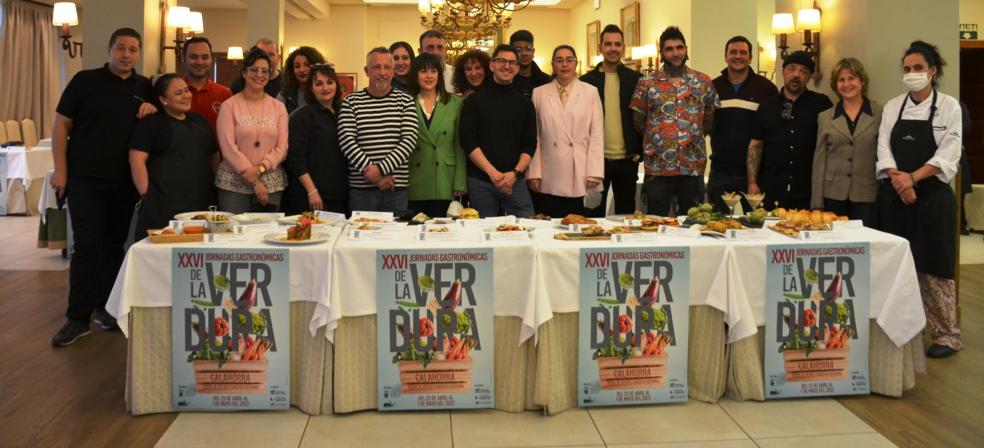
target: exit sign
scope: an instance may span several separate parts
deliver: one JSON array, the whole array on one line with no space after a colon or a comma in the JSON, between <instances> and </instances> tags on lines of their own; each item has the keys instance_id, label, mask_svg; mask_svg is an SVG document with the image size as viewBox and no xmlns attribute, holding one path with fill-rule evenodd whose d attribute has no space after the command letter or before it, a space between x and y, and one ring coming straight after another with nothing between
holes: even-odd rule
<instances>
[{"instance_id":1,"label":"exit sign","mask_svg":"<svg viewBox=\"0 0 984 448\"><path fill-rule=\"evenodd\" d=\"M959 24L959 38L962 40L978 40L978 24Z\"/></svg>"}]
</instances>

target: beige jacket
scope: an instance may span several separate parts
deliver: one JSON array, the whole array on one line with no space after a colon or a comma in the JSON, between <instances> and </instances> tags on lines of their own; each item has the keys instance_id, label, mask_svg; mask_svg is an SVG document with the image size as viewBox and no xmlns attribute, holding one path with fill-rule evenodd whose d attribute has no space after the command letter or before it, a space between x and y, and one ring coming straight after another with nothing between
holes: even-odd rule
<instances>
[{"instance_id":1,"label":"beige jacket","mask_svg":"<svg viewBox=\"0 0 984 448\"><path fill-rule=\"evenodd\" d=\"M878 186L875 176L875 167L879 127L883 107L871 101L872 116L860 112L854 135L851 134L845 117L832 118L837 107L828 109L819 114L817 144L814 155L812 174L812 183L811 206L815 208L823 208L823 198L856 202L875 202Z\"/></svg>"}]
</instances>

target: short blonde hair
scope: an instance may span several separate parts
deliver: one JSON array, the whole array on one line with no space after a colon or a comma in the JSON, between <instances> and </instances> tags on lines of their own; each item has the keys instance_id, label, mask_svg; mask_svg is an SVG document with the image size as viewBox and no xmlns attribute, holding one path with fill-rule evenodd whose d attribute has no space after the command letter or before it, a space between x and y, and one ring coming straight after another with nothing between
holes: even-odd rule
<instances>
[{"instance_id":1,"label":"short blonde hair","mask_svg":"<svg viewBox=\"0 0 984 448\"><path fill-rule=\"evenodd\" d=\"M869 77L862 63L858 60L851 57L840 59L835 65L834 65L831 72L830 85L834 93L837 93L837 82L841 71L846 69L859 78L862 86L862 95L867 97L868 91Z\"/></svg>"}]
</instances>

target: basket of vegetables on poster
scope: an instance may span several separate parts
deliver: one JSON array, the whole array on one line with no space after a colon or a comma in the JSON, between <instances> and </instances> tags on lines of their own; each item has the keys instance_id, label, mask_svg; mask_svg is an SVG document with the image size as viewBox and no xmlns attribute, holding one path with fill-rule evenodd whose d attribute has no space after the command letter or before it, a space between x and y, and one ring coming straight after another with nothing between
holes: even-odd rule
<instances>
[{"instance_id":1,"label":"basket of vegetables on poster","mask_svg":"<svg viewBox=\"0 0 984 448\"><path fill-rule=\"evenodd\" d=\"M826 291L821 293L817 284L818 274L810 268L805 273L806 280L815 286L809 298L789 293L785 294L785 301L803 304L800 316L782 316L788 322L796 317L800 317L799 322L794 323L791 337L779 347L778 351L782 353L787 381L799 382L825 380L841 380L847 378L849 365L850 348L848 344L854 334L852 310L841 296L842 278L841 272L835 275Z\"/></svg>"},{"instance_id":2,"label":"basket of vegetables on poster","mask_svg":"<svg viewBox=\"0 0 984 448\"><path fill-rule=\"evenodd\" d=\"M642 297L629 296L624 304L630 309L630 314L620 314L617 325L617 334L611 329L606 329L600 320L597 324L602 330L609 332L608 345L595 351L593 358L597 363L602 390L622 389L661 388L666 386L668 354L665 349L671 342L671 336L667 329L666 312L658 305L660 285L658 278L652 278ZM633 320L630 316L636 316L636 308L641 305L649 307L640 311L642 320L648 322L652 319L652 329L637 331L629 339L626 334L633 330ZM623 288L630 289L634 286L635 279L631 274L623 273L619 277L619 282ZM597 298L603 306L620 306L617 300L609 298Z\"/></svg>"}]
</instances>

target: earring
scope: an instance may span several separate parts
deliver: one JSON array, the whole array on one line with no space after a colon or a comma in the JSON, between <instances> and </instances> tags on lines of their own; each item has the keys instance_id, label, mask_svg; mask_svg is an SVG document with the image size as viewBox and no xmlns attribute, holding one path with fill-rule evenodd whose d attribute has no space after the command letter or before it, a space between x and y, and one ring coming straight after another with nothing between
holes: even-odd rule
<instances>
[{"instance_id":1,"label":"earring","mask_svg":"<svg viewBox=\"0 0 984 448\"><path fill-rule=\"evenodd\" d=\"M167 104L167 102L162 102L162 105L166 106Z\"/></svg>"}]
</instances>

